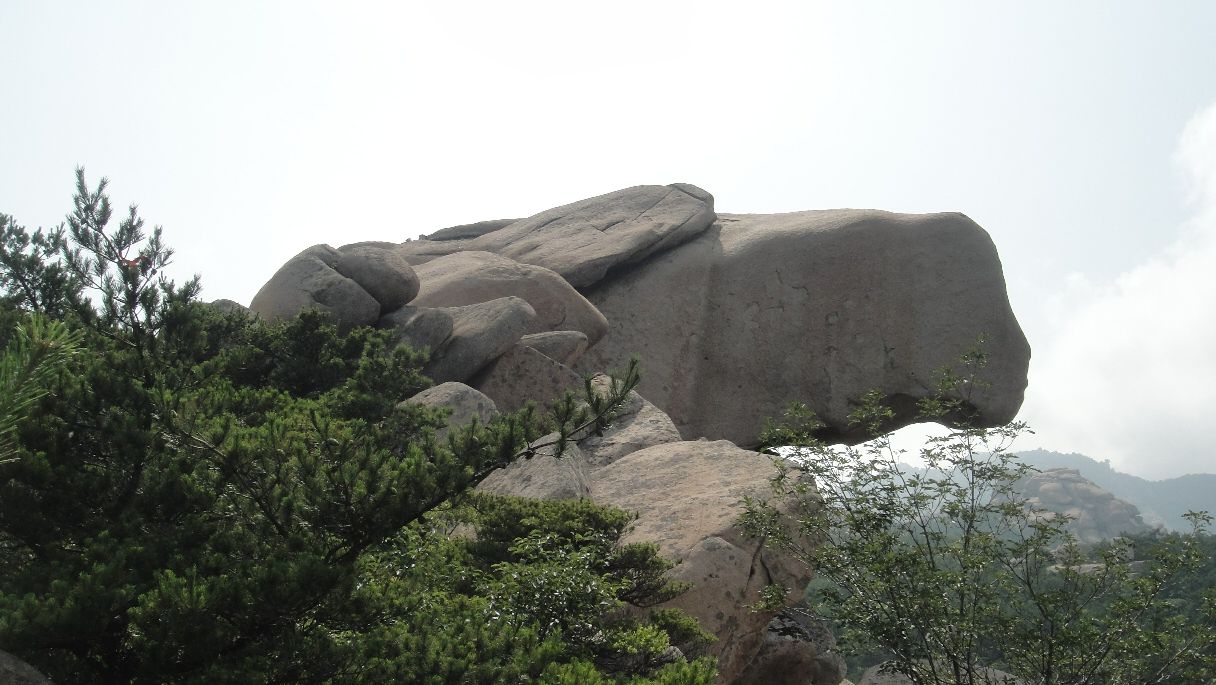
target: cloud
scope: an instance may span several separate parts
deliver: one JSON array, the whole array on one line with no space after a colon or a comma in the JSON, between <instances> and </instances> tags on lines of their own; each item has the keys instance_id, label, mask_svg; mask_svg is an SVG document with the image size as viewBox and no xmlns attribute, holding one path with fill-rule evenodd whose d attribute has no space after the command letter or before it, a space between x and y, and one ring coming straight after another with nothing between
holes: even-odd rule
<instances>
[{"instance_id":1,"label":"cloud","mask_svg":"<svg viewBox=\"0 0 1216 685\"><path fill-rule=\"evenodd\" d=\"M1046 341L1037 341L1024 415L1038 435L1022 442L1058 451L1076 451L1098 459L1109 458L1118 469L1158 479L1192 472L1216 472L1216 436L1209 429L1216 402L1216 102L1193 117L1181 135L1175 158L1188 184L1191 219L1177 229L1176 239L1158 254L1147 255L1139 265L1107 283L1094 283L1077 274L1069 277L1061 294L1048 306L1052 333Z\"/></svg>"}]
</instances>

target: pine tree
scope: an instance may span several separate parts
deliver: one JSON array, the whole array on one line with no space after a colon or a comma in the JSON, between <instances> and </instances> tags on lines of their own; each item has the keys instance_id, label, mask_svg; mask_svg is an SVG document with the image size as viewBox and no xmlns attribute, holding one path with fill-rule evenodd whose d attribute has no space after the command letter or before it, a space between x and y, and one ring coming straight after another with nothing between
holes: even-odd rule
<instances>
[{"instance_id":1,"label":"pine tree","mask_svg":"<svg viewBox=\"0 0 1216 685\"><path fill-rule=\"evenodd\" d=\"M713 664L666 659L673 639L693 648L706 637L685 619L642 609L679 591L660 577L669 566L652 547L618 545L630 517L583 503L523 503L469 494L490 472L530 453L536 439L556 428L563 437L602 427L638 379L632 367L607 395L558 402L553 417L525 411L435 437L443 414L400 401L425 387L422 355L390 344L388 332L362 328L342 332L316 311L273 325L197 302L198 279L177 286L163 275L172 257L157 228L147 235L134 206L114 230L104 180L92 191L78 171L75 206L65 229L29 234L5 218L0 277L4 305L0 342L18 349L32 316L51 316L85 352L39 372L40 389L21 401L23 421L12 423L11 461L0 465L0 647L26 659L57 682L319 682L488 683L540 676L552 667L591 668L608 682L647 682L652 673L684 673L682 682L711 682ZM560 606L541 607L553 591L576 580L594 591L566 594Z\"/></svg>"}]
</instances>

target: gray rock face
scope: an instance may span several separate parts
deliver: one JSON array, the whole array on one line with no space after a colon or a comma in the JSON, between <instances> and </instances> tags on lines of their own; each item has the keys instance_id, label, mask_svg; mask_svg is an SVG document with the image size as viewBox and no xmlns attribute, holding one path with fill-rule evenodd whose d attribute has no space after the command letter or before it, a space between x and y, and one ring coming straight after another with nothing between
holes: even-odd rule
<instances>
[{"instance_id":1,"label":"gray rock face","mask_svg":"<svg viewBox=\"0 0 1216 685\"><path fill-rule=\"evenodd\" d=\"M429 307L448 307L468 305L506 296L515 296L528 302L538 315L526 333L539 333L557 330L575 330L585 334L592 345L607 332L608 323L601 313L558 275L545 268L521 263L487 252L460 252L418 265L416 271L421 281L421 288L412 305Z\"/></svg>"},{"instance_id":2,"label":"gray rock face","mask_svg":"<svg viewBox=\"0 0 1216 685\"><path fill-rule=\"evenodd\" d=\"M670 418L660 410L635 392L630 392L628 398L610 426L603 431L602 435L593 435L580 441L579 446L589 466L593 469L611 464L625 455L656 445L682 441L681 437ZM598 375L593 380L593 386L598 392L605 393L611 380L608 376Z\"/></svg>"},{"instance_id":3,"label":"gray rock face","mask_svg":"<svg viewBox=\"0 0 1216 685\"><path fill-rule=\"evenodd\" d=\"M576 287L588 286L600 280L611 267L640 261L657 252L689 240L709 227L714 218L713 199L709 193L688 184L674 184L667 186L636 186L555 208L471 240L465 249L494 252L521 262L543 266L556 272Z\"/></svg>"},{"instance_id":4,"label":"gray rock face","mask_svg":"<svg viewBox=\"0 0 1216 685\"><path fill-rule=\"evenodd\" d=\"M500 229L518 220L516 219L483 220L475 223L455 226L439 230L422 237L426 240L433 241L465 240L478 237Z\"/></svg>"},{"instance_id":5,"label":"gray rock face","mask_svg":"<svg viewBox=\"0 0 1216 685\"><path fill-rule=\"evenodd\" d=\"M303 251L285 263L260 290L251 301L250 308L252 312L272 321L292 317L305 310L320 310L330 313L341 328L374 324L380 313L380 303L353 280L333 269L340 259L340 253L327 245L317 245Z\"/></svg>"},{"instance_id":6,"label":"gray rock face","mask_svg":"<svg viewBox=\"0 0 1216 685\"><path fill-rule=\"evenodd\" d=\"M468 380L484 367L511 349L535 320L536 314L528 303L517 297L506 297L468 306L446 308L454 321L451 336L432 356L430 361L424 368L424 373L436 383Z\"/></svg>"},{"instance_id":7,"label":"gray rock face","mask_svg":"<svg viewBox=\"0 0 1216 685\"><path fill-rule=\"evenodd\" d=\"M493 399L499 408L506 412L518 411L529 401L536 403L539 411L546 413L553 402L562 398L567 391L581 394L584 383L581 377L565 366L529 347L518 344L491 363L472 383L482 392Z\"/></svg>"},{"instance_id":8,"label":"gray rock face","mask_svg":"<svg viewBox=\"0 0 1216 685\"><path fill-rule=\"evenodd\" d=\"M534 457L518 459L507 467L494 472L476 488L481 491L497 494L511 495L539 499L578 499L590 497L591 489L586 473L585 462L576 445L569 443L561 457L554 456L554 448L543 448ZM536 444L549 443L557 437L555 433L539 439Z\"/></svg>"},{"instance_id":9,"label":"gray rock face","mask_svg":"<svg viewBox=\"0 0 1216 685\"><path fill-rule=\"evenodd\" d=\"M429 308L413 307L406 305L382 317L378 323L378 327L392 329L394 342L398 344L405 344L415 350L437 351L442 344L450 338L455 324L452 313L446 308Z\"/></svg>"},{"instance_id":10,"label":"gray rock face","mask_svg":"<svg viewBox=\"0 0 1216 685\"><path fill-rule=\"evenodd\" d=\"M570 365L579 358L588 347L588 339L586 335L578 331L552 331L550 332L526 335L520 340L520 344L534 349L550 358L563 364Z\"/></svg>"},{"instance_id":11,"label":"gray rock face","mask_svg":"<svg viewBox=\"0 0 1216 685\"><path fill-rule=\"evenodd\" d=\"M483 426L488 423L499 413L495 404L490 398L473 388L458 382L447 382L425 389L404 402L435 408L443 407L451 410L447 421L448 428L437 432L438 438L447 435L448 429L466 426L476 418Z\"/></svg>"},{"instance_id":12,"label":"gray rock face","mask_svg":"<svg viewBox=\"0 0 1216 685\"><path fill-rule=\"evenodd\" d=\"M810 578L806 567L762 547L758 540L747 538L734 524L743 511L742 498L746 495L763 498L771 495L769 480L774 473L770 458L723 441L691 441L656 445L627 455L590 473L592 500L638 513L638 520L624 542L656 542L664 555L681 561L669 574L675 580L693 582L692 588L667 604L687 611L719 639L709 649L718 658L722 682L734 682L759 648L773 613L755 612L748 607L759 601L761 590L774 582L795 589L791 594L791 604Z\"/></svg>"},{"instance_id":13,"label":"gray rock face","mask_svg":"<svg viewBox=\"0 0 1216 685\"><path fill-rule=\"evenodd\" d=\"M334 269L340 274L354 281L380 303L380 313L390 312L406 304L418 294L419 280L413 269L396 251L396 247L388 248L367 244L340 247Z\"/></svg>"},{"instance_id":14,"label":"gray rock face","mask_svg":"<svg viewBox=\"0 0 1216 685\"><path fill-rule=\"evenodd\" d=\"M51 685L51 681L34 668L25 662L0 649L0 682L9 685Z\"/></svg>"},{"instance_id":15,"label":"gray rock face","mask_svg":"<svg viewBox=\"0 0 1216 685\"><path fill-rule=\"evenodd\" d=\"M640 392L670 415L684 436L724 437L743 445L754 444L765 417L778 417L791 400L804 400L829 426L828 439L856 440L846 421L855 399L876 388L902 408L897 425L913 422L915 399L934 392L936 370L952 364L983 335L990 363L981 374L991 387L978 389L971 399L983 424L995 425L1012 419L1023 400L1030 349L1008 305L999 259L987 233L961 214L903 215L877 211L837 210L771 215L723 215L714 227L682 246L654 257L645 264L585 292L612 323L611 333L575 364L583 372L619 367L634 354L646 361Z\"/></svg>"}]
</instances>

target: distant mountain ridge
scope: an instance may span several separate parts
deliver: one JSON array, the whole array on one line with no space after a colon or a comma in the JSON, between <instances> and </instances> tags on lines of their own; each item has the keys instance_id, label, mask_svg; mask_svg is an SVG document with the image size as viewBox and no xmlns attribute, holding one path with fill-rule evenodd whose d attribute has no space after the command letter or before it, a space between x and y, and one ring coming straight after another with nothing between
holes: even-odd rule
<instances>
[{"instance_id":1,"label":"distant mountain ridge","mask_svg":"<svg viewBox=\"0 0 1216 685\"><path fill-rule=\"evenodd\" d=\"M1172 530L1189 530L1189 525L1182 516L1188 510L1196 511L1204 510L1216 516L1216 474L1192 474L1164 480L1153 481L1117 471L1106 461L1100 461L1084 455L1059 453L1040 449L1016 452L1019 460L1041 470L1056 468L1076 469L1085 478L1119 498L1131 503L1139 509L1144 521L1150 525L1160 524Z\"/></svg>"}]
</instances>

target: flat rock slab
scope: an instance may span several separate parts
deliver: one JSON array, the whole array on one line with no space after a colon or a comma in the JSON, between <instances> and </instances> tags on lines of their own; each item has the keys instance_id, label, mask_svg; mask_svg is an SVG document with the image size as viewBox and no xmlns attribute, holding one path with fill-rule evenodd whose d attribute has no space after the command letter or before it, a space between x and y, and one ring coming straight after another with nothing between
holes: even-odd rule
<instances>
[{"instance_id":1,"label":"flat rock slab","mask_svg":"<svg viewBox=\"0 0 1216 685\"><path fill-rule=\"evenodd\" d=\"M596 308L556 273L543 267L522 263L488 252L472 251L444 256L417 266L415 270L421 282L420 291L411 304L422 307L450 307L474 304L505 296L514 296L529 302L537 315L525 333L540 333L558 330L574 330L583 333L591 344L603 337L608 328L608 322Z\"/></svg>"},{"instance_id":2,"label":"flat rock slab","mask_svg":"<svg viewBox=\"0 0 1216 685\"><path fill-rule=\"evenodd\" d=\"M583 292L611 321L611 332L574 365L584 373L623 366L635 354L645 362L639 392L671 416L684 437L726 438L742 445L754 445L766 418L779 417L792 400L805 401L829 427L825 438L852 442L862 437L848 425L848 415L864 393L878 389L895 402L900 426L915 421L915 399L935 393L937 370L956 363L984 335L988 364L979 375L989 385L976 388L970 399L985 426L1011 421L1022 402L1031 350L1010 308L998 255L987 233L961 213L911 215L865 210L833 210L771 215L726 215L697 238Z\"/></svg>"},{"instance_id":3,"label":"flat rock slab","mask_svg":"<svg viewBox=\"0 0 1216 685\"><path fill-rule=\"evenodd\" d=\"M708 228L715 218L713 195L691 184L678 183L669 185L648 185L631 187L544 211L529 218L512 221L494 220L442 229L425 238L401 244L398 250L403 259L415 266L464 251L487 251L511 258L519 262L546 267L559 274L575 287L590 286L603 278L609 269L638 262L656 253L688 241Z\"/></svg>"},{"instance_id":4,"label":"flat rock slab","mask_svg":"<svg viewBox=\"0 0 1216 685\"><path fill-rule=\"evenodd\" d=\"M639 261L659 251L685 242L708 228L715 218L712 195L689 184L636 186L554 208L473 239L463 249L491 251L521 262L543 266L556 272L577 288L598 282L610 268Z\"/></svg>"}]
</instances>

